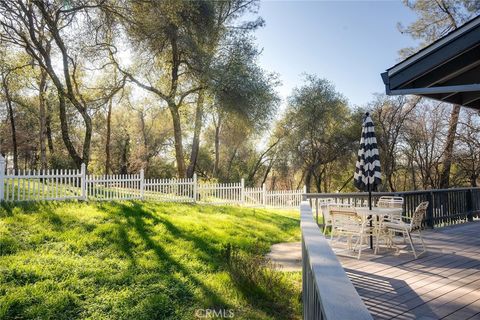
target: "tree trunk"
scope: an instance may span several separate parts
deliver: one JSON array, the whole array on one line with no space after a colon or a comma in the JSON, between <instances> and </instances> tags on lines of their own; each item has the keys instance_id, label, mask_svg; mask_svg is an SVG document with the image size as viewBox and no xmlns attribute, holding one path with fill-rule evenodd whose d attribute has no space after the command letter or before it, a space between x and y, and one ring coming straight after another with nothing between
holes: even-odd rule
<instances>
[{"instance_id":1,"label":"tree trunk","mask_svg":"<svg viewBox=\"0 0 480 320\"><path fill-rule=\"evenodd\" d=\"M311 187L311 183L313 174L312 169L310 166L307 170L305 178L306 193L310 193Z\"/></svg>"},{"instance_id":2,"label":"tree trunk","mask_svg":"<svg viewBox=\"0 0 480 320\"><path fill-rule=\"evenodd\" d=\"M14 170L16 174L18 171L18 150L17 141L16 130L15 119L13 111L13 107L7 81L4 76L2 83L3 82L4 91L7 104L9 120L10 120L11 132L12 143L13 153L13 158Z\"/></svg>"},{"instance_id":3,"label":"tree trunk","mask_svg":"<svg viewBox=\"0 0 480 320\"><path fill-rule=\"evenodd\" d=\"M384 168L384 172L386 183L388 183L388 186L391 192L395 192L396 190L394 182L394 168L396 167L394 161L395 156L390 154L388 157L385 157L390 161L385 164Z\"/></svg>"},{"instance_id":4,"label":"tree trunk","mask_svg":"<svg viewBox=\"0 0 480 320\"><path fill-rule=\"evenodd\" d=\"M46 101L45 94L46 96L47 82L47 73L42 68L40 71L39 94L39 110L40 130L39 134L40 156L40 163L42 171L47 169L47 152L46 148L47 128Z\"/></svg>"},{"instance_id":5,"label":"tree trunk","mask_svg":"<svg viewBox=\"0 0 480 320\"><path fill-rule=\"evenodd\" d=\"M449 182L451 167L453 156L453 150L455 141L456 133L461 106L459 105L454 105L452 110L450 119L449 123L449 127L443 157L443 169L440 176L440 188L449 188Z\"/></svg>"},{"instance_id":6,"label":"tree trunk","mask_svg":"<svg viewBox=\"0 0 480 320\"><path fill-rule=\"evenodd\" d=\"M144 153L142 161L142 167L143 165L145 171L145 175L149 174L148 173L150 157L151 157L149 145L148 141L149 141L147 133L146 125L145 120L144 110L140 110L139 113L140 123L142 136L144 151Z\"/></svg>"},{"instance_id":7,"label":"tree trunk","mask_svg":"<svg viewBox=\"0 0 480 320\"><path fill-rule=\"evenodd\" d=\"M121 160L120 169L120 174L128 174L128 155L130 144L130 138L127 134L126 140L125 138L124 144L122 148Z\"/></svg>"},{"instance_id":8,"label":"tree trunk","mask_svg":"<svg viewBox=\"0 0 480 320\"><path fill-rule=\"evenodd\" d=\"M393 173L389 173L387 177L391 193L392 192L396 192L396 188L394 184L393 177Z\"/></svg>"},{"instance_id":9,"label":"tree trunk","mask_svg":"<svg viewBox=\"0 0 480 320\"><path fill-rule=\"evenodd\" d=\"M477 187L477 185L478 175L472 174L470 178L470 183L471 187Z\"/></svg>"},{"instance_id":10,"label":"tree trunk","mask_svg":"<svg viewBox=\"0 0 480 320\"><path fill-rule=\"evenodd\" d=\"M194 130L194 134L191 153L190 156L190 160L189 165L187 169L187 177L192 178L195 170L196 164L198 158L199 150L200 138L203 121L203 114L204 94L205 94L204 90L201 90L198 95L195 118Z\"/></svg>"},{"instance_id":11,"label":"tree trunk","mask_svg":"<svg viewBox=\"0 0 480 320\"><path fill-rule=\"evenodd\" d=\"M353 181L354 175L351 175L344 183L340 189L337 191L340 192L348 185L346 184L349 184L352 179Z\"/></svg>"},{"instance_id":12,"label":"tree trunk","mask_svg":"<svg viewBox=\"0 0 480 320\"><path fill-rule=\"evenodd\" d=\"M111 133L111 119L113 99L110 99L108 103L108 107L106 121L106 135L105 152L106 156L105 161L105 174L108 175L111 171L110 149Z\"/></svg>"},{"instance_id":13,"label":"tree trunk","mask_svg":"<svg viewBox=\"0 0 480 320\"><path fill-rule=\"evenodd\" d=\"M66 107L66 103L64 95L59 90L58 94L59 104L59 113L61 128L62 139L65 145L70 156L78 169L80 168L82 163L82 158L78 154L69 136L69 131L67 118Z\"/></svg>"},{"instance_id":14,"label":"tree trunk","mask_svg":"<svg viewBox=\"0 0 480 320\"><path fill-rule=\"evenodd\" d=\"M54 152L54 147L53 143L51 125L51 116L52 112L51 107L47 100L45 100L46 108L46 119L45 117L46 123L45 121L46 127L46 133L48 145L48 148L51 156Z\"/></svg>"},{"instance_id":15,"label":"tree trunk","mask_svg":"<svg viewBox=\"0 0 480 320\"><path fill-rule=\"evenodd\" d=\"M238 146L235 146L235 147L231 156L228 162L226 174L228 179L230 178L231 170L238 151Z\"/></svg>"},{"instance_id":16,"label":"tree trunk","mask_svg":"<svg viewBox=\"0 0 480 320\"><path fill-rule=\"evenodd\" d=\"M255 176L262 165L266 160L264 162L264 159L269 152L277 145L280 140L278 140L272 144L261 154L253 167L250 171L247 178L247 181L253 183L254 181Z\"/></svg>"},{"instance_id":17,"label":"tree trunk","mask_svg":"<svg viewBox=\"0 0 480 320\"><path fill-rule=\"evenodd\" d=\"M304 182L305 174L306 173L304 169L302 172L302 175L296 186L296 188L297 190L301 188L302 184L302 182L304 186Z\"/></svg>"},{"instance_id":18,"label":"tree trunk","mask_svg":"<svg viewBox=\"0 0 480 320\"><path fill-rule=\"evenodd\" d=\"M317 175L314 171L313 173L314 183L318 193L321 193L322 191L322 175L321 173ZM325 188L324 190L326 190Z\"/></svg>"},{"instance_id":19,"label":"tree trunk","mask_svg":"<svg viewBox=\"0 0 480 320\"><path fill-rule=\"evenodd\" d=\"M174 134L175 148L175 152L177 167L178 174L179 178L185 178L186 174L185 165L182 136L181 121L179 111L178 113L178 108L173 102L169 102L169 109L171 113L173 124Z\"/></svg>"},{"instance_id":20,"label":"tree trunk","mask_svg":"<svg viewBox=\"0 0 480 320\"><path fill-rule=\"evenodd\" d=\"M92 126L92 121L90 116L86 110L86 108L85 108L80 111L82 117L84 121L85 129L85 135L83 143L82 162L85 163L86 167L88 168L90 153L91 140L93 127Z\"/></svg>"},{"instance_id":21,"label":"tree trunk","mask_svg":"<svg viewBox=\"0 0 480 320\"><path fill-rule=\"evenodd\" d=\"M215 147L215 159L213 171L213 176L216 178L218 178L219 169L220 143L219 139L220 129L220 118L215 126L215 143L214 141Z\"/></svg>"},{"instance_id":22,"label":"tree trunk","mask_svg":"<svg viewBox=\"0 0 480 320\"><path fill-rule=\"evenodd\" d=\"M410 169L412 170L410 170L412 181L413 186L413 190L417 190L416 177L414 165L413 161L411 161L410 164Z\"/></svg>"},{"instance_id":23,"label":"tree trunk","mask_svg":"<svg viewBox=\"0 0 480 320\"><path fill-rule=\"evenodd\" d=\"M265 184L269 174L272 168L275 161L273 157L270 161L268 166L266 170L262 181L262 185Z\"/></svg>"}]
</instances>

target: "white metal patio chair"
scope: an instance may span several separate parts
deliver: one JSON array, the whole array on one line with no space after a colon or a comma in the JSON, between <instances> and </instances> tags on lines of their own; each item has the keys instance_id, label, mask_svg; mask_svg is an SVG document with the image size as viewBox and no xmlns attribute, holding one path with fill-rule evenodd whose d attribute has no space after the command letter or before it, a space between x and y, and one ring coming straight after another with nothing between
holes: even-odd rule
<instances>
[{"instance_id":1,"label":"white metal patio chair","mask_svg":"<svg viewBox=\"0 0 480 320\"><path fill-rule=\"evenodd\" d=\"M324 221L324 226L323 233L325 234L327 230L328 227L332 228L332 220L330 212L332 208L352 208L354 207L350 204L342 203L337 203L332 199L326 199L331 201L326 201L321 205L322 213Z\"/></svg>"},{"instance_id":2,"label":"white metal patio chair","mask_svg":"<svg viewBox=\"0 0 480 320\"><path fill-rule=\"evenodd\" d=\"M402 197L390 196L384 196L380 197L377 203L377 207L386 208L402 208L404 203L404 199Z\"/></svg>"},{"instance_id":3,"label":"white metal patio chair","mask_svg":"<svg viewBox=\"0 0 480 320\"><path fill-rule=\"evenodd\" d=\"M347 241L347 248L354 251L359 247L357 259L360 259L362 251L362 246L363 244L370 234L371 229L370 224L370 219L365 219L358 215L356 213L354 208L342 207L331 207L330 211L332 222L331 240L333 240L334 235L339 239L342 237L346 237ZM356 238L355 244L353 242L354 238Z\"/></svg>"},{"instance_id":4,"label":"white metal patio chair","mask_svg":"<svg viewBox=\"0 0 480 320\"><path fill-rule=\"evenodd\" d=\"M320 198L322 199L317 199L318 203L317 202L318 207L321 212L324 226L323 230L324 234L327 226L331 226L331 220L329 215L327 211L327 207L329 203L333 203L335 199L331 198Z\"/></svg>"},{"instance_id":5,"label":"white metal patio chair","mask_svg":"<svg viewBox=\"0 0 480 320\"><path fill-rule=\"evenodd\" d=\"M406 219L410 219L410 223L404 222L401 217L398 219L391 219L383 223L383 227L389 231L392 243L393 243L393 235L396 233L400 233L408 240L413 252L415 259L427 251L423 238L421 234L422 223L424 219L429 202L421 202L417 207L411 218L403 218ZM423 251L417 254L413 242L412 235L416 231L423 247Z\"/></svg>"},{"instance_id":6,"label":"white metal patio chair","mask_svg":"<svg viewBox=\"0 0 480 320\"><path fill-rule=\"evenodd\" d=\"M376 225L375 232L376 243L375 248L375 253L376 255L380 248L380 239L384 239L387 246L390 247L393 245L389 231L382 225L386 222L388 222L391 220L397 220L401 219L401 214L391 214L384 216L378 221L373 221ZM377 207L382 208L394 209L399 209L403 208L404 201L404 197L392 196L381 196L377 202ZM406 243L406 239L404 235L404 243Z\"/></svg>"}]
</instances>

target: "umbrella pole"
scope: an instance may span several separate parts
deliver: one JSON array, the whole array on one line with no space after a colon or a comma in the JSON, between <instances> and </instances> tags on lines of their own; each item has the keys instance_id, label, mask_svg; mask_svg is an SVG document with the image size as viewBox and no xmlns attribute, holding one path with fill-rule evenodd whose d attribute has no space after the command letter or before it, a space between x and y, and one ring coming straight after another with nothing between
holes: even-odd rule
<instances>
[{"instance_id":1,"label":"umbrella pole","mask_svg":"<svg viewBox=\"0 0 480 320\"><path fill-rule=\"evenodd\" d=\"M371 187L369 183L368 186L368 191L369 195L368 198L369 210L372 210L372 200ZM370 233L370 249L374 250L373 249L373 236L371 231ZM372 216L370 216L370 230L372 230L372 219L371 221Z\"/></svg>"}]
</instances>

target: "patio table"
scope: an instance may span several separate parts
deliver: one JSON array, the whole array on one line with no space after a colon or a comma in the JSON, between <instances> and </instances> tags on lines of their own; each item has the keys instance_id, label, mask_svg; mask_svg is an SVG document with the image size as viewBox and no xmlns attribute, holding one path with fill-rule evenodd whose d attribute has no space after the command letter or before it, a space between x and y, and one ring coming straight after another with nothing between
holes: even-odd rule
<instances>
[{"instance_id":1,"label":"patio table","mask_svg":"<svg viewBox=\"0 0 480 320\"><path fill-rule=\"evenodd\" d=\"M371 233L370 239L371 243L370 247L373 249L373 241L372 237L374 234L378 237L385 236L387 235L382 234L381 229L382 224L385 218L392 217L399 218L402 216L403 208L386 208L374 207L370 210L369 208L363 207L356 207L355 210L358 215L365 219L371 216L373 221L377 221L373 225L373 229ZM375 252L377 252L378 246L376 247ZM376 243L378 244L378 239Z\"/></svg>"}]
</instances>

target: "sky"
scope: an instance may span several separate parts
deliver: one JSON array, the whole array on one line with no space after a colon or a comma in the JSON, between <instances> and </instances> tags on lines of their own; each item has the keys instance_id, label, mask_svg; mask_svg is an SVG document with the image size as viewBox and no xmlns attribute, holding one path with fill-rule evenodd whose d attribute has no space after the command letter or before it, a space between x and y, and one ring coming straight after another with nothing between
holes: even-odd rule
<instances>
[{"instance_id":1,"label":"sky","mask_svg":"<svg viewBox=\"0 0 480 320\"><path fill-rule=\"evenodd\" d=\"M266 22L265 26L255 32L256 42L263 51L258 63L268 71L278 73L283 86L276 88L284 100L291 93L293 88L301 85L303 81L303 73L314 74L327 79L334 84L337 90L347 98L351 106L363 106L373 99L373 93L384 93L384 86L379 74L399 61L398 51L405 47L416 46L416 42L407 35L402 35L397 28L397 22L407 25L416 19L415 15L399 1L262 1L258 13Z\"/></svg>"}]
</instances>

